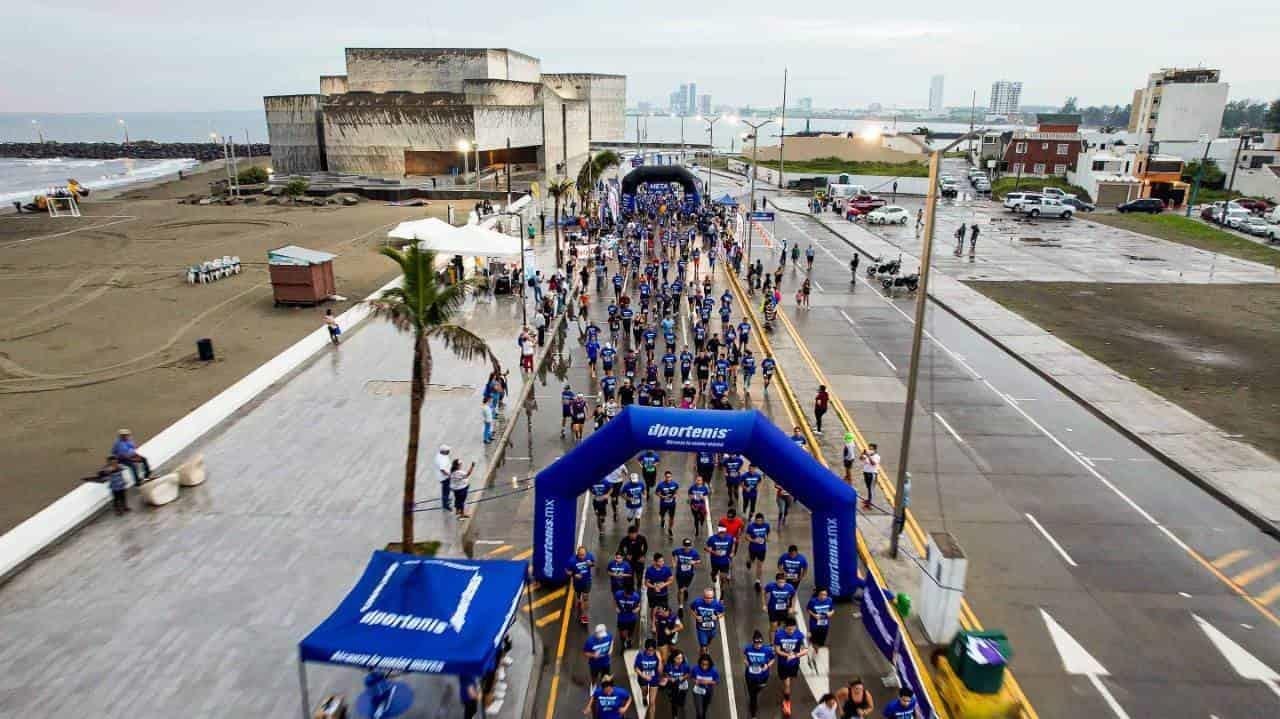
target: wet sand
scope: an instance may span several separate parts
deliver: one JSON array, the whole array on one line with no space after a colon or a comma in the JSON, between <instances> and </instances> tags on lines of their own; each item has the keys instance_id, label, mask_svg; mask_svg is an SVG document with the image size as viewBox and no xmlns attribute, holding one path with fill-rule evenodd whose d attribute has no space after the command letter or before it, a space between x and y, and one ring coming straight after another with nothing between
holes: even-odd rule
<instances>
[{"instance_id":1,"label":"wet sand","mask_svg":"<svg viewBox=\"0 0 1280 719\"><path fill-rule=\"evenodd\" d=\"M58 219L28 214L0 216L0 417L0 532L5 531L61 496L98 468L120 427L129 427L141 443L318 326L326 307L338 314L395 276L394 264L376 253L390 227L403 220L446 215L444 201L425 208L400 208L367 201L353 207L197 206L177 204L176 199L201 192L222 173L213 167L184 179L127 190L112 196L94 196L82 206L83 217ZM266 250L289 244L335 253L337 292L349 299L306 308L274 307L266 264ZM243 273L208 285L188 286L184 278L186 266L222 255L239 255ZM205 364L195 358L195 340L206 337L213 340L217 360Z\"/></svg>"}]
</instances>

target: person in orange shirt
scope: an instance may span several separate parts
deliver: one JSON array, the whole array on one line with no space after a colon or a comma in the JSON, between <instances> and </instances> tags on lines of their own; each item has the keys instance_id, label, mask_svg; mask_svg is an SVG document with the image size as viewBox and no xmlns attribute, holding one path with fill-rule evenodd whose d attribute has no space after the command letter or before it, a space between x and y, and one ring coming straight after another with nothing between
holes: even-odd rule
<instances>
[{"instance_id":1,"label":"person in orange shirt","mask_svg":"<svg viewBox=\"0 0 1280 719\"><path fill-rule=\"evenodd\" d=\"M718 526L725 528L728 534L732 537L734 542L732 552L732 556L736 556L739 544L738 539L745 526L744 520L740 518L734 508L729 508L725 516L721 517L718 522Z\"/></svg>"}]
</instances>

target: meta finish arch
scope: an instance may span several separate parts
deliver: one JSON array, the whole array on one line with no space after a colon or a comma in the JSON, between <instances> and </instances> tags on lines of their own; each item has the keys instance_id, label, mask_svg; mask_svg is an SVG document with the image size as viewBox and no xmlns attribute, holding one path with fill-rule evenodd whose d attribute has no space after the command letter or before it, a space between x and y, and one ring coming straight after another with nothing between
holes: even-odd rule
<instances>
[{"instance_id":1,"label":"meta finish arch","mask_svg":"<svg viewBox=\"0 0 1280 719\"><path fill-rule=\"evenodd\" d=\"M642 451L741 453L807 507L812 515L812 562L816 586L826 586L834 598L851 599L856 583L856 493L787 436L758 410L742 411L671 409L631 405L567 454L540 472L535 479L534 564L537 577L543 583L560 584L566 581L564 570L574 552L579 498L593 483Z\"/></svg>"},{"instance_id":2,"label":"meta finish arch","mask_svg":"<svg viewBox=\"0 0 1280 719\"><path fill-rule=\"evenodd\" d=\"M634 197L641 184L663 184L678 183L684 191L686 205L697 207L700 202L699 182L687 168L677 165L643 165L632 169L621 180L621 194L625 205L629 208L634 207Z\"/></svg>"}]
</instances>

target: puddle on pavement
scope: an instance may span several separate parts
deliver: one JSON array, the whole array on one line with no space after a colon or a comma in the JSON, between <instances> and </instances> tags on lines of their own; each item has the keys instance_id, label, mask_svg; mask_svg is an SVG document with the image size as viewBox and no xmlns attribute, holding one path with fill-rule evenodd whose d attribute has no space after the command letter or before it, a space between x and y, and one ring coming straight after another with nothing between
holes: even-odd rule
<instances>
[{"instance_id":1,"label":"puddle on pavement","mask_svg":"<svg viewBox=\"0 0 1280 719\"><path fill-rule=\"evenodd\" d=\"M407 380L370 380L364 384L365 391L372 396L381 397L389 397L408 396L411 390L411 382ZM476 392L477 388L473 385L449 385L432 383L427 386L425 401L454 397L460 394L471 394Z\"/></svg>"}]
</instances>

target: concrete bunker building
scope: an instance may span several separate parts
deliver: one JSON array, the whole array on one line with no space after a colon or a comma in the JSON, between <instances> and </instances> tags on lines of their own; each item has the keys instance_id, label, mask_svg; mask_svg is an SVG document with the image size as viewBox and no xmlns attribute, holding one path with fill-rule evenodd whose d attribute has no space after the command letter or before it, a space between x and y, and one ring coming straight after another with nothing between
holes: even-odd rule
<instances>
[{"instance_id":1,"label":"concrete bunker building","mask_svg":"<svg viewBox=\"0 0 1280 719\"><path fill-rule=\"evenodd\" d=\"M319 93L263 97L274 171L289 174L324 171L393 178L449 174L465 165L459 144L478 145L481 168L509 163L521 171L537 170L542 177L575 176L587 158L591 142L622 142L625 134L626 76L588 73L543 74L540 59L506 48L346 48L346 74L320 76ZM477 151L472 149L467 162L474 166Z\"/></svg>"}]
</instances>

